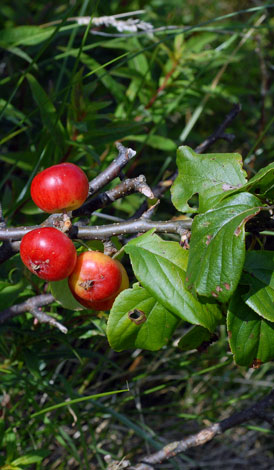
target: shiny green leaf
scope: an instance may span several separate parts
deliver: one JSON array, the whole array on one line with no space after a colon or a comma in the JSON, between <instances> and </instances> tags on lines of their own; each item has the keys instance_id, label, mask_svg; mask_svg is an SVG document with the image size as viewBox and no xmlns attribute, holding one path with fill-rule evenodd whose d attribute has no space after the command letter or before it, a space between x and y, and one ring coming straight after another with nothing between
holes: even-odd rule
<instances>
[{"instance_id":1,"label":"shiny green leaf","mask_svg":"<svg viewBox=\"0 0 274 470\"><path fill-rule=\"evenodd\" d=\"M64 279L64 280L52 282L49 283L51 292L54 297L56 300L58 302L65 308L72 310L82 310L85 308L79 303L78 303L72 294L69 288L67 279Z\"/></svg>"},{"instance_id":2,"label":"shiny green leaf","mask_svg":"<svg viewBox=\"0 0 274 470\"><path fill-rule=\"evenodd\" d=\"M245 257L245 226L246 222L260 212L260 201L254 196L248 193L242 193L226 199L215 208L195 217L192 227L192 232L190 246L189 261L187 271L187 281L190 288L195 290L199 295L210 297L214 297L223 302L227 301L231 296L237 286L241 275Z\"/></svg>"},{"instance_id":3,"label":"shiny green leaf","mask_svg":"<svg viewBox=\"0 0 274 470\"><path fill-rule=\"evenodd\" d=\"M236 153L228 154L221 153L219 154L197 154L190 147L183 146L178 148L177 155L178 176L171 189L173 205L181 212L194 212L198 210L187 205L189 200L194 194L199 193L199 212L201 213L215 207L220 201L226 197L227 192L240 187L246 183L246 174L242 167L242 156Z\"/></svg>"},{"instance_id":4,"label":"shiny green leaf","mask_svg":"<svg viewBox=\"0 0 274 470\"><path fill-rule=\"evenodd\" d=\"M208 330L201 326L197 325L191 328L180 340L178 346L182 351L186 351L194 349L197 349L203 342L207 342L211 339L211 334Z\"/></svg>"},{"instance_id":5,"label":"shiny green leaf","mask_svg":"<svg viewBox=\"0 0 274 470\"><path fill-rule=\"evenodd\" d=\"M266 319L274 322L274 253L271 251L248 251L246 254L246 258L244 268L245 273L241 281L242 284L246 284L250 286L249 290L243 297L247 305L260 315Z\"/></svg>"},{"instance_id":6,"label":"shiny green leaf","mask_svg":"<svg viewBox=\"0 0 274 470\"><path fill-rule=\"evenodd\" d=\"M114 350L119 351L127 349L140 348L150 350L158 350L166 344L171 336L179 320L179 319L158 302L147 290L136 285L132 289L128 289L122 292L116 299L110 313L107 328L107 334L110 345Z\"/></svg>"},{"instance_id":7,"label":"shiny green leaf","mask_svg":"<svg viewBox=\"0 0 274 470\"><path fill-rule=\"evenodd\" d=\"M231 300L229 306L227 320L227 324L230 347L234 355L235 362L240 365L251 367L254 364L258 364L269 361L274 359L274 323L268 321L258 315L245 304L242 298L244 292L243 287L236 291Z\"/></svg>"},{"instance_id":8,"label":"shiny green leaf","mask_svg":"<svg viewBox=\"0 0 274 470\"><path fill-rule=\"evenodd\" d=\"M131 261L135 275L142 285L147 289L149 293L159 301L162 305L180 318L194 324L199 324L212 331L221 320L221 314L216 304L212 303L201 302L191 294L191 292L186 288L185 281L188 252L181 247L177 242L164 241L158 236L149 232L133 240L126 245L125 250L130 256Z\"/></svg>"}]
</instances>

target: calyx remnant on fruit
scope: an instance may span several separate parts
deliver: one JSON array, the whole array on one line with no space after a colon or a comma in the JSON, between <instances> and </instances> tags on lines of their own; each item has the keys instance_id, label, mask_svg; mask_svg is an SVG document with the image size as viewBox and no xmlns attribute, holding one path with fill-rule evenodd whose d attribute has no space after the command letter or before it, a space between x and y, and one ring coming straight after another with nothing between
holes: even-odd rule
<instances>
[{"instance_id":1,"label":"calyx remnant on fruit","mask_svg":"<svg viewBox=\"0 0 274 470\"><path fill-rule=\"evenodd\" d=\"M52 227L36 228L28 233L23 237L20 247L20 252L21 258L26 267L34 274L43 279L49 281L55 281L64 279L70 275L76 263L77 255L74 245L68 237L60 231Z\"/></svg>"},{"instance_id":2,"label":"calyx remnant on fruit","mask_svg":"<svg viewBox=\"0 0 274 470\"><path fill-rule=\"evenodd\" d=\"M77 261L75 268L69 277L68 281L70 289L76 300L87 308L95 310L109 310L118 294L123 290L127 288L129 284L127 274L124 268L120 262L100 252L94 251L87 251L79 255Z\"/></svg>"}]
</instances>

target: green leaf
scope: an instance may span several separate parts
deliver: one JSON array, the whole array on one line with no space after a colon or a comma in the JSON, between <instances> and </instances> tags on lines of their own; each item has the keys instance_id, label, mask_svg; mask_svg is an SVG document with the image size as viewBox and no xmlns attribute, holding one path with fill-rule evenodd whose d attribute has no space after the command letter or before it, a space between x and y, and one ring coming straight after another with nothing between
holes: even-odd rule
<instances>
[{"instance_id":1,"label":"green leaf","mask_svg":"<svg viewBox=\"0 0 274 470\"><path fill-rule=\"evenodd\" d=\"M156 235L152 235L151 231L133 240L126 245L125 250L130 256L134 272L137 278L153 297L155 297L162 305L180 318L194 324L199 324L212 331L221 320L222 317L217 305L198 301L185 286L185 278L188 254L177 242L164 241Z\"/></svg>"},{"instance_id":2,"label":"green leaf","mask_svg":"<svg viewBox=\"0 0 274 470\"><path fill-rule=\"evenodd\" d=\"M33 168L33 162L35 161L36 157L35 153L33 152L27 151L23 151L21 152L10 152L6 154L0 154L0 160L10 164L16 164L17 167L24 170L29 173Z\"/></svg>"},{"instance_id":3,"label":"green leaf","mask_svg":"<svg viewBox=\"0 0 274 470\"><path fill-rule=\"evenodd\" d=\"M49 453L49 451L45 450L39 450L34 453L29 453L22 456L13 461L12 464L13 465L17 466L18 465L28 465L41 462Z\"/></svg>"},{"instance_id":4,"label":"green leaf","mask_svg":"<svg viewBox=\"0 0 274 470\"><path fill-rule=\"evenodd\" d=\"M82 310L85 308L79 303L78 303L72 294L69 288L67 279L64 279L64 280L52 282L49 283L50 289L52 294L56 300L58 302L65 308L72 310Z\"/></svg>"},{"instance_id":5,"label":"green leaf","mask_svg":"<svg viewBox=\"0 0 274 470\"><path fill-rule=\"evenodd\" d=\"M8 464L6 465L5 465L1 467L0 468L2 470L23 470L22 467L15 466Z\"/></svg>"},{"instance_id":6,"label":"green leaf","mask_svg":"<svg viewBox=\"0 0 274 470\"><path fill-rule=\"evenodd\" d=\"M270 164L263 168L252 178L249 181L244 187L246 191L260 193L260 196L269 199L273 201L274 197L274 163L270 163Z\"/></svg>"},{"instance_id":7,"label":"green leaf","mask_svg":"<svg viewBox=\"0 0 274 470\"><path fill-rule=\"evenodd\" d=\"M4 309L9 307L14 304L19 295L23 290L25 286L25 280L22 278L18 283L14 284L10 284L5 287L4 286L1 290L0 305L0 310L4 310Z\"/></svg>"},{"instance_id":8,"label":"green leaf","mask_svg":"<svg viewBox=\"0 0 274 470\"><path fill-rule=\"evenodd\" d=\"M240 365L249 366L274 359L274 324L264 319L255 313L245 304L242 298L244 294L244 288L240 288L233 296L230 302L228 311L227 322L230 347L234 355L235 362Z\"/></svg>"},{"instance_id":9,"label":"green leaf","mask_svg":"<svg viewBox=\"0 0 274 470\"><path fill-rule=\"evenodd\" d=\"M135 348L140 348L150 350L157 350L166 345L174 330L179 320L153 297L149 293L147 290L136 285L132 289L128 289L122 292L116 299L110 313L107 326L107 334L110 345L114 350L118 351Z\"/></svg>"},{"instance_id":10,"label":"green leaf","mask_svg":"<svg viewBox=\"0 0 274 470\"><path fill-rule=\"evenodd\" d=\"M33 97L39 108L41 116L42 121L44 125L47 129L51 137L58 143L61 148L64 146L65 138L65 131L61 122L58 118L56 110L52 102L49 97L41 86L35 78L31 74L27 74L27 79L29 83Z\"/></svg>"},{"instance_id":11,"label":"green leaf","mask_svg":"<svg viewBox=\"0 0 274 470\"><path fill-rule=\"evenodd\" d=\"M54 28L42 28L38 26L20 26L12 28L3 30L0 31L0 45L5 48L10 46L27 45L35 45L40 43L44 41L50 37L54 33Z\"/></svg>"},{"instance_id":12,"label":"green leaf","mask_svg":"<svg viewBox=\"0 0 274 470\"><path fill-rule=\"evenodd\" d=\"M223 302L227 301L231 296L238 284L241 274L245 257L245 223L261 211L260 202L255 196L248 193L242 193L226 199L215 208L195 217L192 227L192 232L190 245L189 260L187 271L187 281L190 288L194 288L199 295L208 297L212 296Z\"/></svg>"},{"instance_id":13,"label":"green leaf","mask_svg":"<svg viewBox=\"0 0 274 470\"><path fill-rule=\"evenodd\" d=\"M270 163L270 164L258 171L258 173L254 176L245 184L240 188L227 192L225 197L243 192L248 192L255 193L258 197L272 201L274 200L274 163Z\"/></svg>"},{"instance_id":14,"label":"green leaf","mask_svg":"<svg viewBox=\"0 0 274 470\"><path fill-rule=\"evenodd\" d=\"M198 325L191 328L180 340L178 346L182 351L186 351L194 349L197 349L203 342L207 342L209 341L211 337L211 333L206 329L201 326Z\"/></svg>"},{"instance_id":15,"label":"green leaf","mask_svg":"<svg viewBox=\"0 0 274 470\"><path fill-rule=\"evenodd\" d=\"M88 67L92 71L97 75L99 79L106 88L114 97L118 102L123 102L125 99L125 93L124 86L120 83L112 78L112 77L106 69L104 64L103 66L98 62L90 55L82 52L80 57L80 61ZM78 49L70 49L72 50L66 51L69 56L78 57L79 52Z\"/></svg>"},{"instance_id":16,"label":"green leaf","mask_svg":"<svg viewBox=\"0 0 274 470\"><path fill-rule=\"evenodd\" d=\"M33 376L36 380L41 380L40 364L40 360L36 354L35 355L34 351L26 347L26 348L23 349L22 354L26 366L28 370Z\"/></svg>"},{"instance_id":17,"label":"green leaf","mask_svg":"<svg viewBox=\"0 0 274 470\"><path fill-rule=\"evenodd\" d=\"M246 254L246 258L244 268L245 273L241 279L241 283L249 285L251 290L243 296L245 303L257 313L266 319L274 322L274 255L273 251L248 251Z\"/></svg>"},{"instance_id":18,"label":"green leaf","mask_svg":"<svg viewBox=\"0 0 274 470\"><path fill-rule=\"evenodd\" d=\"M124 140L127 141L127 140L140 142L144 143L150 147L165 151L174 151L176 148L176 144L171 139L158 135L131 135L126 137Z\"/></svg>"},{"instance_id":19,"label":"green leaf","mask_svg":"<svg viewBox=\"0 0 274 470\"><path fill-rule=\"evenodd\" d=\"M7 103L6 99L1 98L0 101L0 109L1 113L4 108L5 108L4 113L5 117L11 121L17 124L22 125L20 122L21 120L28 124L28 125L32 125L30 121L25 115L22 111L18 110L15 106L10 103Z\"/></svg>"},{"instance_id":20,"label":"green leaf","mask_svg":"<svg viewBox=\"0 0 274 470\"><path fill-rule=\"evenodd\" d=\"M196 210L190 207L187 202L194 194L199 193L199 212L204 212L209 209L215 207L220 201L226 197L226 192L242 186L246 181L246 174L242 167L242 156L236 153L228 154L197 154L190 148L186 146L181 146L177 152L177 157L178 175L171 189L173 205L181 212L195 212Z\"/></svg>"}]
</instances>

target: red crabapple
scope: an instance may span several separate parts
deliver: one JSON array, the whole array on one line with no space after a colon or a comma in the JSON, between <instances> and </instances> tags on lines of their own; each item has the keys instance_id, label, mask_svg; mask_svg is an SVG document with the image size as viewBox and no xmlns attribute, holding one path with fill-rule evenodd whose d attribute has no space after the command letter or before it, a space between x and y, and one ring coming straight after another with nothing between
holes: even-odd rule
<instances>
[{"instance_id":1,"label":"red crabapple","mask_svg":"<svg viewBox=\"0 0 274 470\"><path fill-rule=\"evenodd\" d=\"M128 287L128 278L126 272L120 262L100 252L94 251L82 252L78 257L75 268L69 277L68 281L70 289L75 298L83 305L94 310L105 310L109 309L120 291Z\"/></svg>"},{"instance_id":2,"label":"red crabapple","mask_svg":"<svg viewBox=\"0 0 274 470\"><path fill-rule=\"evenodd\" d=\"M74 210L81 206L88 196L89 186L87 177L81 168L71 163L62 163L50 167L37 174L32 181L31 186L31 196L34 202L39 208L48 213L55 213Z\"/></svg>"},{"instance_id":3,"label":"red crabapple","mask_svg":"<svg viewBox=\"0 0 274 470\"><path fill-rule=\"evenodd\" d=\"M120 293L121 292L129 287L129 281L126 270L125 269L122 264L118 261L116 261L119 265L120 269L122 273L122 279L120 287L117 293L115 294L111 297L105 300L97 301L91 301L85 300L81 298L74 293L73 294L77 301L87 308L87 309L91 309L97 311L103 311L110 310L116 298Z\"/></svg>"},{"instance_id":4,"label":"red crabapple","mask_svg":"<svg viewBox=\"0 0 274 470\"><path fill-rule=\"evenodd\" d=\"M71 240L63 233L55 228L45 227L35 229L27 233L22 239L20 247L20 253L22 261L31 272L41 278L48 281L55 281L64 279L70 275L74 268L77 260L77 255L75 247Z\"/></svg>"}]
</instances>

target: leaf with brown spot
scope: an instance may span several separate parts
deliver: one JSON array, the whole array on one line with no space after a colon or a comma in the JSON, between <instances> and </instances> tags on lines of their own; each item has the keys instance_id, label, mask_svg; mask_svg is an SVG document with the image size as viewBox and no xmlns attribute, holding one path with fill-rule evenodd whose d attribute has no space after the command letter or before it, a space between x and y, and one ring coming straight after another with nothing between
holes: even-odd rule
<instances>
[{"instance_id":1,"label":"leaf with brown spot","mask_svg":"<svg viewBox=\"0 0 274 470\"><path fill-rule=\"evenodd\" d=\"M127 289L120 294L116 299L110 313L107 326L107 334L108 340L112 348L117 351L121 351L127 349L134 349L138 348L150 350L158 350L166 344L171 336L178 322L178 318L169 311L162 305L145 289L136 284L132 289Z\"/></svg>"},{"instance_id":2,"label":"leaf with brown spot","mask_svg":"<svg viewBox=\"0 0 274 470\"><path fill-rule=\"evenodd\" d=\"M245 257L245 225L248 220L260 212L261 208L259 199L248 193L241 193L226 199L213 209L195 217L192 226L192 234L190 243L189 258L186 276L189 280L188 282L196 291L200 295L207 297L218 297L221 302L225 302L230 298L237 286L241 275ZM205 227L205 222L209 222L208 227ZM237 237L234 236L237 229ZM210 236L210 243L207 242Z\"/></svg>"},{"instance_id":3,"label":"leaf with brown spot","mask_svg":"<svg viewBox=\"0 0 274 470\"><path fill-rule=\"evenodd\" d=\"M138 309L134 309L128 312L128 318L137 325L140 325L145 322L147 318L146 317L145 312L142 311Z\"/></svg>"}]
</instances>

